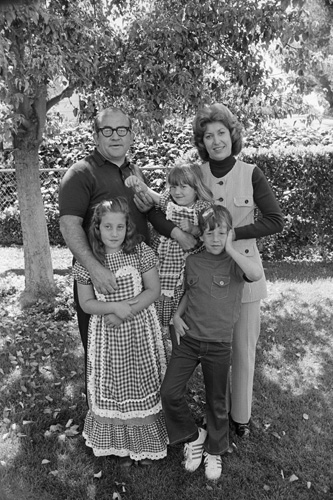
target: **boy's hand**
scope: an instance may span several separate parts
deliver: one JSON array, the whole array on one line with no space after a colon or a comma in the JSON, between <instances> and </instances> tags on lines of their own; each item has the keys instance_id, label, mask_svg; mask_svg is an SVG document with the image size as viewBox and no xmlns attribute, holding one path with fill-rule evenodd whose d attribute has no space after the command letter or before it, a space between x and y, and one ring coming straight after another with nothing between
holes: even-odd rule
<instances>
[{"instance_id":1,"label":"boy's hand","mask_svg":"<svg viewBox=\"0 0 333 500\"><path fill-rule=\"evenodd\" d=\"M233 249L232 240L233 242L233 230L229 230L226 241L225 247L225 251L229 254Z\"/></svg>"},{"instance_id":2,"label":"boy's hand","mask_svg":"<svg viewBox=\"0 0 333 500\"><path fill-rule=\"evenodd\" d=\"M189 328L186 324L181 317L176 314L173 318L173 323L175 328L175 332L178 346L180 343L180 339L186 334L186 330L190 329Z\"/></svg>"}]
</instances>

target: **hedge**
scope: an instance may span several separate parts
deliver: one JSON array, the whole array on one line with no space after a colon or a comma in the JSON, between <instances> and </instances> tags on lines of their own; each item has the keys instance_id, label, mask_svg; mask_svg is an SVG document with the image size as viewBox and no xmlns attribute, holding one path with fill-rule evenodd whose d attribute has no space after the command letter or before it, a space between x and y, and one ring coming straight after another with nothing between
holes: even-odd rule
<instances>
[{"instance_id":1,"label":"hedge","mask_svg":"<svg viewBox=\"0 0 333 500\"><path fill-rule=\"evenodd\" d=\"M287 258L330 259L333 254L333 146L275 147L267 148L245 148L240 157L245 161L255 164L263 170L279 202L285 217L285 226L282 233L260 239L259 245L264 259L280 260ZM182 130L172 142L166 138L160 144L160 151L157 142L151 141L151 145L139 142L133 155L136 161L143 167L149 164L161 165L161 173L165 166L184 153L195 155L188 139L189 130ZM52 200L58 188L58 179L53 182L48 181L48 185L43 187L45 203L45 213L47 221L51 245L65 245L59 230L57 206ZM22 244L22 238L18 208L13 206L3 212L0 216L0 241L2 245ZM58 166L63 150L56 155L52 149L51 157ZM73 161L74 153L69 159ZM83 146L80 153L84 153ZM186 147L181 146L185 143Z\"/></svg>"},{"instance_id":2,"label":"hedge","mask_svg":"<svg viewBox=\"0 0 333 500\"><path fill-rule=\"evenodd\" d=\"M285 218L285 227L281 233L265 238L260 241L261 250L264 258L281 259L288 257L295 258L311 258L318 257L326 259L333 256L333 146L311 146L306 148L295 147L279 148L256 150L245 150L242 156L243 159L260 167L266 176L278 200Z\"/></svg>"}]
</instances>

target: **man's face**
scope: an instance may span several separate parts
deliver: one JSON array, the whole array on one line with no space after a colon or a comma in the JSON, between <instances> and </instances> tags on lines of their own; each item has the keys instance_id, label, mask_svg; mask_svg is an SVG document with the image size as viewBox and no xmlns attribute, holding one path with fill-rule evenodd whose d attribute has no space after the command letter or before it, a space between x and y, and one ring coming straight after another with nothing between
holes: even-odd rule
<instances>
[{"instance_id":1,"label":"man's face","mask_svg":"<svg viewBox=\"0 0 333 500\"><path fill-rule=\"evenodd\" d=\"M125 136L121 137L114 130L111 137L104 137L101 130L98 133L94 132L94 138L97 149L103 156L103 157L119 166L123 164L126 155L133 141L133 135L130 130ZM107 127L111 127L114 129L118 127L129 127L129 121L127 117L120 112L110 112L103 115L100 128Z\"/></svg>"}]
</instances>

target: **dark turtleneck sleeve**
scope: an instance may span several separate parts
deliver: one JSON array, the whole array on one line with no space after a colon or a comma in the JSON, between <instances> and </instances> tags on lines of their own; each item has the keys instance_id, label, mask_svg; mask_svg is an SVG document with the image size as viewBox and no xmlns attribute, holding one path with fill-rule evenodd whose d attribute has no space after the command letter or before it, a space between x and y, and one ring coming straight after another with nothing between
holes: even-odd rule
<instances>
[{"instance_id":1,"label":"dark turtleneck sleeve","mask_svg":"<svg viewBox=\"0 0 333 500\"><path fill-rule=\"evenodd\" d=\"M257 238L277 233L282 231L284 224L283 215L273 192L265 176L259 167L255 166L252 176L252 180L254 201L260 212L258 219L251 224L235 228L235 240L244 239ZM209 160L209 162L212 174L216 177L220 178L226 175L234 166L236 159L232 156L220 161Z\"/></svg>"}]
</instances>

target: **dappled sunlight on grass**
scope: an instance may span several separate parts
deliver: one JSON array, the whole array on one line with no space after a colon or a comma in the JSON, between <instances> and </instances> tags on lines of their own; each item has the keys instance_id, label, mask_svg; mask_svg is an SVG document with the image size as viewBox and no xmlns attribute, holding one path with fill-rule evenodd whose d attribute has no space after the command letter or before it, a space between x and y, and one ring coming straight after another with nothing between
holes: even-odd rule
<instances>
[{"instance_id":1,"label":"dappled sunlight on grass","mask_svg":"<svg viewBox=\"0 0 333 500\"><path fill-rule=\"evenodd\" d=\"M10 273L15 283L0 276L4 312L0 324L0 389L3 420L0 424L1 435L6 437L0 441L0 478L15 493L9 500L108 500L117 492L123 500L160 499L181 500L251 500L331 500L333 492L330 464L333 445L333 407L331 385L333 374L332 316L333 281L327 267L315 266L315 272L308 266L267 265L269 296L262 304L262 332L258 344L251 432L249 440L240 440L230 426L230 438L234 452L223 457L223 476L220 482L209 484L205 481L203 464L194 474L186 474L182 466L183 450L182 444L170 447L166 459L154 464L151 470L137 466L124 471L113 457L94 457L81 436L87 407L84 392L84 357L72 302L72 280L68 274L56 274L56 282L61 291L54 305L41 302L29 310L19 310L17 299L24 277ZM198 425L203 425L205 414L205 395L202 372L199 365L190 381L186 397ZM293 474L299 478L294 483L288 480ZM55 265L59 269L66 267L65 261ZM24 492L16 495L15 486Z\"/></svg>"}]
</instances>

